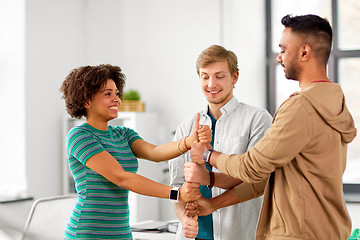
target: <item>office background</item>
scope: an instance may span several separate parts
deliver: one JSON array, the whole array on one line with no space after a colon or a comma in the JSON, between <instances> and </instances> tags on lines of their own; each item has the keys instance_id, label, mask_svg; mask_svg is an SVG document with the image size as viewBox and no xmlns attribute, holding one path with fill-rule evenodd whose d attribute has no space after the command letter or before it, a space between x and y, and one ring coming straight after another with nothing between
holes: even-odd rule
<instances>
[{"instance_id":1,"label":"office background","mask_svg":"<svg viewBox=\"0 0 360 240\"><path fill-rule=\"evenodd\" d=\"M269 3L279 7L283 4L293 4L293 14L300 10L303 14L321 9L328 12L334 2L346 2L341 0L313 1L271 1L259 0L255 1L235 0L104 0L0 0L0 107L1 111L0 126L0 189L1 197L23 197L30 196L38 198L62 194L63 152L64 148L62 126L66 113L64 103L59 92L60 85L71 69L84 65L94 65L105 63L121 66L127 77L126 89L137 89L146 105L146 111L155 113L159 116L157 125L159 142L171 141L173 132L179 123L204 107L207 102L201 92L195 68L195 60L202 50L213 44L220 44L236 53L239 61L240 77L233 94L240 100L255 106L266 108L268 92L266 37L267 30L266 17ZM281 29L280 18L274 20L273 27ZM277 42L281 34L274 30L273 41ZM360 39L354 32L355 39L360 43ZM359 82L353 87L359 90Z\"/></svg>"}]
</instances>

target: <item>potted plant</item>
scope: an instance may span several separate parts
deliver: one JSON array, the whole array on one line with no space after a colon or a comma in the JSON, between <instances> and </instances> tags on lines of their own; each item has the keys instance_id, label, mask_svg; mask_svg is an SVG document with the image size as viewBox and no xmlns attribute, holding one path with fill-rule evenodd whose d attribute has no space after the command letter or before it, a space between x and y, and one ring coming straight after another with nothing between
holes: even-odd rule
<instances>
[{"instance_id":1,"label":"potted plant","mask_svg":"<svg viewBox=\"0 0 360 240\"><path fill-rule=\"evenodd\" d=\"M125 92L119 108L119 111L127 111L144 112L145 110L145 104L140 99L140 95L138 91L136 90L132 90L132 89Z\"/></svg>"}]
</instances>

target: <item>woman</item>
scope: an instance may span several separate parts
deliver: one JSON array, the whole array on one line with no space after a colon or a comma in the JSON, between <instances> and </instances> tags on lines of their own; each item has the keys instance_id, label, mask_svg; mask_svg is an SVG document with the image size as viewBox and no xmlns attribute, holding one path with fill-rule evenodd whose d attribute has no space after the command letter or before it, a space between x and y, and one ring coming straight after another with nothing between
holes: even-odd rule
<instances>
[{"instance_id":1,"label":"woman","mask_svg":"<svg viewBox=\"0 0 360 240\"><path fill-rule=\"evenodd\" d=\"M65 239L132 239L129 223L128 190L141 194L161 198L169 198L170 193L178 193L179 200L188 202L200 199L199 185L194 183L185 183L178 191L170 187L153 181L137 174L138 164L137 158L145 159L156 162L168 160L183 154L191 148L192 143L199 141L209 143L211 139L211 131L208 126L199 127L199 117L189 136L177 142L171 142L156 146L143 140L134 130L121 126L112 127L108 125L108 121L118 117L118 107L119 107L125 81L125 76L121 71L120 67L109 65L101 65L97 66L86 66L75 69L67 76L60 89L63 94L69 116L77 118L86 117L86 122L70 130L67 137L67 151L69 164L75 183L78 199L65 232Z\"/></svg>"}]
</instances>

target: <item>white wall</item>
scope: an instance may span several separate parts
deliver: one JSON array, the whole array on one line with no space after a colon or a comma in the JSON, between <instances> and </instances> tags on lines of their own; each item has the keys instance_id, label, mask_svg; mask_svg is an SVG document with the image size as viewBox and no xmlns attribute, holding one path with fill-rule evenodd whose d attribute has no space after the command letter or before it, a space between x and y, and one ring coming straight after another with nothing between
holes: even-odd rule
<instances>
[{"instance_id":1,"label":"white wall","mask_svg":"<svg viewBox=\"0 0 360 240\"><path fill-rule=\"evenodd\" d=\"M234 94L242 100L261 107L265 107L265 29L264 14L249 14L249 12L264 12L264 4L259 1L253 4L236 1L202 0L194 1L167 1L161 0L143 1L105 1L92 0L87 2L87 52L87 61L92 64L107 62L120 65L127 76L127 89L132 88L139 90L146 105L146 110L157 112L161 116L160 123L161 141L171 140L170 135L181 121L203 108L207 102L201 93L195 67L196 58L202 50L213 44L222 44L239 55L240 81ZM250 22L254 24L243 24Z\"/></svg>"},{"instance_id":2,"label":"white wall","mask_svg":"<svg viewBox=\"0 0 360 240\"><path fill-rule=\"evenodd\" d=\"M36 198L61 194L62 159L61 155L64 147L62 142L61 123L65 107L58 90L63 80L70 70L81 65L107 63L119 65L127 76L126 89L134 88L140 91L147 110L159 114L159 142L171 141L173 132L179 123L204 107L206 102L201 92L195 68L196 59L202 50L213 44L222 44L236 53L239 57L240 79L235 90L235 95L241 100L256 106L265 107L265 38L264 5L263 1L250 2L231 0L224 1L216 0L169 0L84 0L80 1L66 0L59 1L51 0L27 0L26 5L26 53L25 96L26 108L26 170L28 185L28 193ZM162 214L164 219L169 219L169 214L170 208Z\"/></svg>"},{"instance_id":3,"label":"white wall","mask_svg":"<svg viewBox=\"0 0 360 240\"><path fill-rule=\"evenodd\" d=\"M266 74L265 70L266 62L266 38L265 15L265 1L253 1L249 2L233 0L229 1L227 0L222 2L224 3L224 18L223 45L227 48L235 52L238 58L239 74L239 80L234 91L234 95L241 101L259 107L266 108Z\"/></svg>"},{"instance_id":4,"label":"white wall","mask_svg":"<svg viewBox=\"0 0 360 240\"><path fill-rule=\"evenodd\" d=\"M0 0L0 107L1 111L0 124L0 147L1 151L0 160L0 195L6 195L11 198L22 197L26 194L25 161L25 109L24 105L25 101L24 93L25 60L25 0Z\"/></svg>"},{"instance_id":5,"label":"white wall","mask_svg":"<svg viewBox=\"0 0 360 240\"><path fill-rule=\"evenodd\" d=\"M180 122L203 107L206 99L201 95L195 69L195 62L198 55L203 49L214 43L219 43L220 25L219 0L183 1L146 0L138 1L105 1L92 0L87 2L87 17L86 21L88 25L87 45L88 61L92 64L107 62L121 66L127 77L126 89L133 88L139 90L143 100L146 104L146 110L156 112L161 116L159 122L162 142L169 140L171 133Z\"/></svg>"},{"instance_id":6,"label":"white wall","mask_svg":"<svg viewBox=\"0 0 360 240\"><path fill-rule=\"evenodd\" d=\"M26 136L26 170L29 196L42 197L60 194L62 170L61 157L63 145L62 141L61 126L62 117L64 113L64 104L59 92L60 85L71 69L79 65L85 64L85 51L84 40L85 36L84 7L84 1L64 0L60 1L50 0L27 0L26 5L26 57L25 92Z\"/></svg>"}]
</instances>

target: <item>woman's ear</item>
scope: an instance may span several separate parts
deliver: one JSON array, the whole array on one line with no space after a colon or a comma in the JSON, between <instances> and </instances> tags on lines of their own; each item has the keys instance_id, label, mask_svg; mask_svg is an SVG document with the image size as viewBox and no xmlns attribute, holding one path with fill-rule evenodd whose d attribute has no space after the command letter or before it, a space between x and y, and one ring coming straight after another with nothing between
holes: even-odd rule
<instances>
[{"instance_id":1,"label":"woman's ear","mask_svg":"<svg viewBox=\"0 0 360 240\"><path fill-rule=\"evenodd\" d=\"M91 104L92 103L88 100L87 99L84 105L85 108L90 108Z\"/></svg>"}]
</instances>

